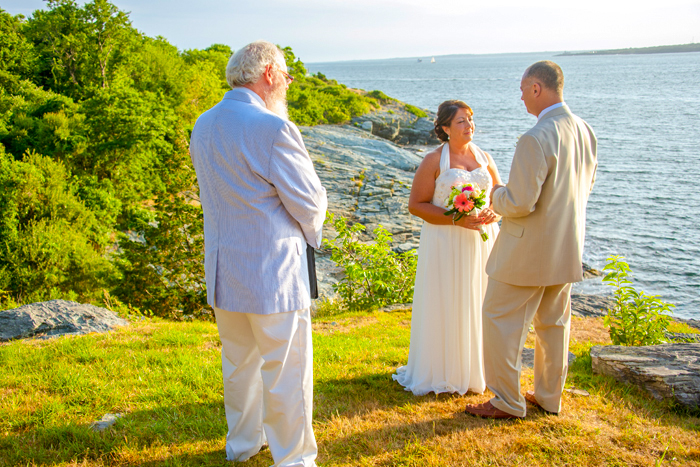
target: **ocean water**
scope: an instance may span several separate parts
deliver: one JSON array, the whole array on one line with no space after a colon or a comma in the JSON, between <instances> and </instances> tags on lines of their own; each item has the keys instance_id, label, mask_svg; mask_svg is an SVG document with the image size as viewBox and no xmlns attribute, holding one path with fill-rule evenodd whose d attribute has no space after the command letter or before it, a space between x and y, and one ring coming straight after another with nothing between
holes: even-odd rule
<instances>
[{"instance_id":1,"label":"ocean water","mask_svg":"<svg viewBox=\"0 0 700 467\"><path fill-rule=\"evenodd\" d=\"M623 255L632 268L635 287L675 304L675 316L700 319L700 53L606 56L558 56L554 53L438 56L433 64L429 57L400 59L306 64L311 73L320 72L350 87L368 90L378 89L395 98L434 111L443 100L462 99L474 109L476 126L475 143L493 156L503 179L507 180L516 140L536 123L535 117L527 114L520 98L519 84L523 71L533 62L544 59L554 60L562 67L565 77L565 100L574 113L585 119L597 133L599 165L597 180L588 204L584 261L601 270L610 254ZM612 293L598 278L576 284L574 290L586 293Z\"/></svg>"}]
</instances>

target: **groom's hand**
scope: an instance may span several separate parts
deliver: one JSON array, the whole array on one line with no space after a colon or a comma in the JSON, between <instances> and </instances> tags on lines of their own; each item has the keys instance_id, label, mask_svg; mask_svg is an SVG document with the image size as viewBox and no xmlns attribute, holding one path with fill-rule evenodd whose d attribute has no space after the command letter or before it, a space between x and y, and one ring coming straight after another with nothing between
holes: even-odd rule
<instances>
[{"instance_id":1,"label":"groom's hand","mask_svg":"<svg viewBox=\"0 0 700 467\"><path fill-rule=\"evenodd\" d=\"M479 217L482 221L482 224L485 225L490 224L497 221L498 220L498 216L497 215L494 211L489 208L485 208L480 212Z\"/></svg>"}]
</instances>

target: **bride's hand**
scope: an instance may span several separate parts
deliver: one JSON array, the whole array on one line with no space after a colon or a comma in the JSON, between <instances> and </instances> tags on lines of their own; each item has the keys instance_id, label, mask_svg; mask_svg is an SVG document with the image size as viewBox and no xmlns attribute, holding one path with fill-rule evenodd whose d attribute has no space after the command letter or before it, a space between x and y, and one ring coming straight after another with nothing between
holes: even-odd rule
<instances>
[{"instance_id":1,"label":"bride's hand","mask_svg":"<svg viewBox=\"0 0 700 467\"><path fill-rule=\"evenodd\" d=\"M482 220L480 217L473 215L464 215L460 220L455 222L455 225L469 229L474 230L479 230L479 228L482 224Z\"/></svg>"},{"instance_id":2,"label":"bride's hand","mask_svg":"<svg viewBox=\"0 0 700 467\"><path fill-rule=\"evenodd\" d=\"M478 217L478 218L482 220L482 224L485 225L493 223L498 221L498 216L494 211L489 208L484 208L480 213Z\"/></svg>"}]
</instances>

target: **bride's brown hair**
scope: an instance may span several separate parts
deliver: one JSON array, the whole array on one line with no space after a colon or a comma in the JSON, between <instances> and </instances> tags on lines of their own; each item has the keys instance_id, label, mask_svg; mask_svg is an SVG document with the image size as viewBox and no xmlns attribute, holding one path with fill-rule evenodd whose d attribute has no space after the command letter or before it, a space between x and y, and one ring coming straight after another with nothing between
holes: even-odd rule
<instances>
[{"instance_id":1,"label":"bride's brown hair","mask_svg":"<svg viewBox=\"0 0 700 467\"><path fill-rule=\"evenodd\" d=\"M464 102L460 100L448 100L439 105L436 118L434 122L434 127L436 135L441 141L445 142L449 141L449 137L442 127L445 126L450 126L452 120L459 109L466 109L470 116L473 116L473 110Z\"/></svg>"}]
</instances>

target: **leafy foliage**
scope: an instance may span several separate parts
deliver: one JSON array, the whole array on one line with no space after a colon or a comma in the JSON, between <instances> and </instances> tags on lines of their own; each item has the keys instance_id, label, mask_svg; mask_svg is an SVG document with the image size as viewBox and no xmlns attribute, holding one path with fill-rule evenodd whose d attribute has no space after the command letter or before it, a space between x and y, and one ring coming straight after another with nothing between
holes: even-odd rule
<instances>
[{"instance_id":1,"label":"leafy foliage","mask_svg":"<svg viewBox=\"0 0 700 467\"><path fill-rule=\"evenodd\" d=\"M289 73L294 77L294 82L290 85L287 96L290 119L301 125L331 124L347 122L353 117L365 114L379 107L377 99L360 91L350 89L334 80L328 80L323 74L319 73L315 76L307 76L308 72L301 61L296 59L290 47L283 48Z\"/></svg>"},{"instance_id":2,"label":"leafy foliage","mask_svg":"<svg viewBox=\"0 0 700 467\"><path fill-rule=\"evenodd\" d=\"M358 233L366 228L358 223L348 227L347 219L341 216L337 218L330 212L325 222L334 226L337 236L332 242L324 239L324 246L332 251L332 260L344 269L345 275L334 287L348 309L353 310L372 309L392 304L412 302L417 259L413 251L398 253L391 250L392 235L380 225L374 230L375 240L364 244L358 240Z\"/></svg>"},{"instance_id":3,"label":"leafy foliage","mask_svg":"<svg viewBox=\"0 0 700 467\"><path fill-rule=\"evenodd\" d=\"M610 337L614 345L637 346L656 345L665 342L664 334L672 319L665 313L671 313L671 308L675 306L664 302L657 296L651 296L635 289L628 278L631 270L622 256L614 255L608 258L608 262L602 270L609 271L603 279L607 284L614 287L615 305L608 310L608 314L604 319L605 325L609 327Z\"/></svg>"},{"instance_id":4,"label":"leafy foliage","mask_svg":"<svg viewBox=\"0 0 700 467\"><path fill-rule=\"evenodd\" d=\"M424 118L428 116L428 114L423 110L410 104L405 104L404 108L409 112L420 118Z\"/></svg>"},{"instance_id":5,"label":"leafy foliage","mask_svg":"<svg viewBox=\"0 0 700 467\"><path fill-rule=\"evenodd\" d=\"M189 135L198 116L219 102L226 91L225 68L233 50L227 45L215 44L203 50L180 51L161 37L149 38L132 27L128 14L107 0L47 0L45 9L34 12L30 19L0 11L0 240L0 306L54 298L100 299L104 291L123 304L168 317L208 316L203 267L202 210L197 198L198 187L188 152ZM300 124L339 123L378 107L378 100L319 75L309 77L305 67L288 46L282 50L295 81L287 92L291 119Z\"/></svg>"},{"instance_id":6,"label":"leafy foliage","mask_svg":"<svg viewBox=\"0 0 700 467\"><path fill-rule=\"evenodd\" d=\"M0 289L18 302L38 301L50 298L79 298L86 300L96 298L101 288L106 286L115 269L106 256L101 254L108 242L106 233L92 212L88 211L71 186L69 176L62 164L34 153L28 153L23 161L14 161L5 154L0 154L0 208L3 216L0 225Z\"/></svg>"}]
</instances>

